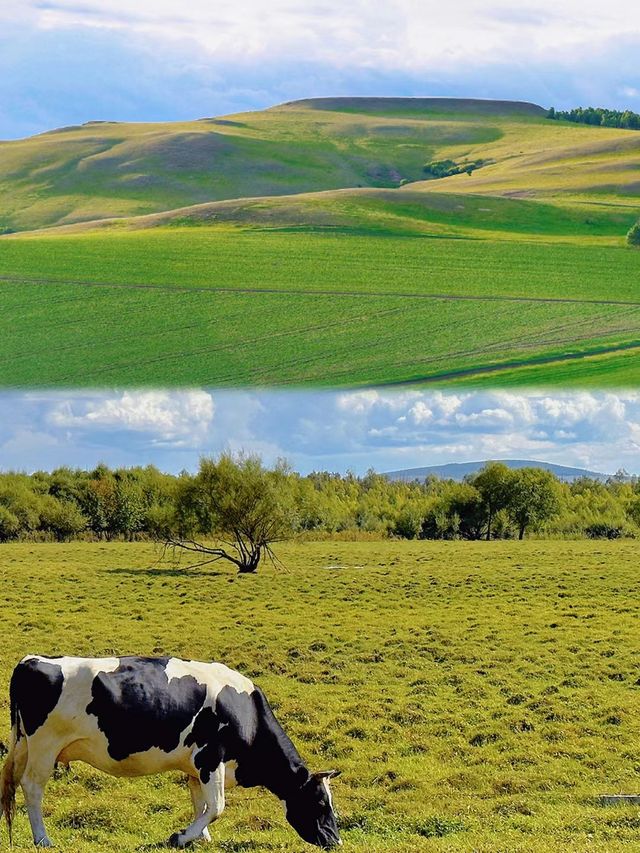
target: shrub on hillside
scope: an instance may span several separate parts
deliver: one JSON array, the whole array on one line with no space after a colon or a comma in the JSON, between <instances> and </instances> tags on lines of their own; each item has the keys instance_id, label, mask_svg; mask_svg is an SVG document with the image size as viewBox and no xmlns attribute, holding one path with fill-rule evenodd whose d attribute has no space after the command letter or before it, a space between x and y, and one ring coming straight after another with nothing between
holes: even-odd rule
<instances>
[{"instance_id":1,"label":"shrub on hillside","mask_svg":"<svg viewBox=\"0 0 640 853\"><path fill-rule=\"evenodd\" d=\"M457 163L453 160L449 159L439 161L435 161L425 164L423 171L430 177L436 179L442 178L464 173L471 174L474 170L482 167L486 163L482 159L461 163Z\"/></svg>"},{"instance_id":2,"label":"shrub on hillside","mask_svg":"<svg viewBox=\"0 0 640 853\"><path fill-rule=\"evenodd\" d=\"M640 220L635 223L627 233L627 243L632 246L636 247L640 247Z\"/></svg>"}]
</instances>

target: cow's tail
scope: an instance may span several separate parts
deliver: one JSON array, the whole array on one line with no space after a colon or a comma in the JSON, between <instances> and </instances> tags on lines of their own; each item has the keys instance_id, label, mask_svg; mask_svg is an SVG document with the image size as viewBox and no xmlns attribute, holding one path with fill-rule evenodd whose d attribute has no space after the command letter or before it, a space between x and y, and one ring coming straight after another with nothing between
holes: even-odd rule
<instances>
[{"instance_id":1,"label":"cow's tail","mask_svg":"<svg viewBox=\"0 0 640 853\"><path fill-rule=\"evenodd\" d=\"M0 775L0 807L7 823L10 846L12 843L12 829L16 808L16 790L24 769L27 745L25 736L21 730L20 717L14 690L10 688L10 703L11 733L8 753Z\"/></svg>"}]
</instances>

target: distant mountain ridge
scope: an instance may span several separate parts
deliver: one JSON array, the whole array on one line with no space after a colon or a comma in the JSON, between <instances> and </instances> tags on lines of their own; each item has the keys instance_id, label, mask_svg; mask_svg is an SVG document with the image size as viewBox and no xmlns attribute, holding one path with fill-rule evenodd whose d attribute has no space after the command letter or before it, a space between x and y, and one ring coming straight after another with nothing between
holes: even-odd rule
<instances>
[{"instance_id":1,"label":"distant mountain ridge","mask_svg":"<svg viewBox=\"0 0 640 853\"><path fill-rule=\"evenodd\" d=\"M583 477L604 481L612 475L578 468L533 460L515 460L503 459L458 463L451 463L387 472L383 475L390 479L406 481L421 480L434 475L442 479L449 479L460 481L465 477L478 471L490 461L498 461L513 469L528 467L542 468L549 471L562 480L571 481Z\"/></svg>"}]
</instances>

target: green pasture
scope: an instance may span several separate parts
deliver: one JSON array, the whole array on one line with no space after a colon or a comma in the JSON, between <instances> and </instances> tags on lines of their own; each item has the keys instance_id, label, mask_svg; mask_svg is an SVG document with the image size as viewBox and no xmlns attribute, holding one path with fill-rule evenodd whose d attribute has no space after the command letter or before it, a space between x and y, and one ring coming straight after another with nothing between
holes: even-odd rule
<instances>
[{"instance_id":1,"label":"green pasture","mask_svg":"<svg viewBox=\"0 0 640 853\"><path fill-rule=\"evenodd\" d=\"M181 289L197 287L293 291L309 294L322 291L374 294L412 294L489 297L498 296L640 302L640 253L625 246L622 238L614 245L586 245L576 239L559 243L478 239L451 239L451 235L429 238L412 236L284 231L209 226L152 229L132 232L113 230L66 235L0 239L0 276L17 285L23 280L136 285L160 284Z\"/></svg>"},{"instance_id":2,"label":"green pasture","mask_svg":"<svg viewBox=\"0 0 640 853\"><path fill-rule=\"evenodd\" d=\"M101 655L132 653L221 660L251 676L264 689L310 767L343 770L333 787L347 851L541 853L559 850L606 853L634 849L640 836L639 809L599 807L598 794L638 791L640 768L638 698L638 603L637 546L631 542L526 542L459 543L326 541L282 546L283 570L265 565L257 576L240 576L221 566L189 570L161 560L151 544L4 544L0 549L0 742L8 739L8 681L12 667L26 653ZM45 819L59 848L79 851L153 849L189 819L188 794L179 777L170 775L130 780L114 779L78 763L52 780L45 801ZM286 825L280 804L265 791L230 791L227 810L214 829L216 849L228 851L302 851L308 849ZM18 850L30 847L28 824L20 796L14 839Z\"/></svg>"},{"instance_id":3,"label":"green pasture","mask_svg":"<svg viewBox=\"0 0 640 853\"><path fill-rule=\"evenodd\" d=\"M508 385L555 384L626 386L638 383L640 254L625 245L625 235L639 214L640 136L638 132L549 121L537 106L507 102L372 98L306 100L254 113L171 124L126 124L94 122L0 145L0 230L19 232L0 237L0 288L2 292L0 382L4 386L115 384L356 384L420 382ZM483 164L472 173L425 181L425 164L443 159Z\"/></svg>"},{"instance_id":4,"label":"green pasture","mask_svg":"<svg viewBox=\"0 0 640 853\"><path fill-rule=\"evenodd\" d=\"M510 384L562 382L564 370L576 375L575 384L630 385L638 381L637 348L640 344L640 284L637 252L622 246L581 245L579 241L551 243L272 231L206 226L125 231L113 230L52 237L6 239L0 242L0 291L4 308L0 316L0 381L4 386L208 384L217 385L345 385L411 381Z\"/></svg>"}]
</instances>

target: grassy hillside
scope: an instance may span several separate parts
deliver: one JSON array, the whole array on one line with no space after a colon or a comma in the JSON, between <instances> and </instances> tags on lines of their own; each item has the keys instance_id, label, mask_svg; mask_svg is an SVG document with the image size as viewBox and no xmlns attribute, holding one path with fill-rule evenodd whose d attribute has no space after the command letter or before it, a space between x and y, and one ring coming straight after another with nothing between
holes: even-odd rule
<instances>
[{"instance_id":1,"label":"grassy hillside","mask_svg":"<svg viewBox=\"0 0 640 853\"><path fill-rule=\"evenodd\" d=\"M640 134L630 131L579 126L548 121L536 105L506 102L435 99L345 98L295 102L259 112L182 123L138 124L99 122L56 130L24 140L0 143L0 227L21 230L72 222L157 212L192 204L233 198L280 195L340 188L414 186L421 191L440 190L458 192L531 194L561 192L637 195L640 160ZM485 164L472 174L425 181L424 164L445 159Z\"/></svg>"},{"instance_id":2,"label":"grassy hillside","mask_svg":"<svg viewBox=\"0 0 640 853\"><path fill-rule=\"evenodd\" d=\"M0 658L0 741L8 738L8 681L12 666L26 653L108 655L128 652L222 660L251 676L263 687L302 754L314 769L337 767L343 771L333 787L347 849L377 853L469 853L550 853L557 850L620 853L633 847L639 834L637 809L604 809L595 804L598 794L638 790L637 549L632 543L322 543L293 544L281 550L286 569L242 577L221 569L183 572L160 562L151 546L134 544L4 545L0 548L2 654ZM164 840L188 819L188 794L177 775L118 780L76 763L48 786L44 818L57 845L85 853L149 848ZM221 851L306 851L284 820L281 805L265 791L230 791L227 810L212 831ZM21 793L14 840L19 850L31 845Z\"/></svg>"},{"instance_id":3,"label":"grassy hillside","mask_svg":"<svg viewBox=\"0 0 640 853\"><path fill-rule=\"evenodd\" d=\"M492 142L503 134L491 116L464 111L444 114L425 112L417 105L412 114L397 116L390 110L361 114L313 108L313 104L293 104L256 113L181 123L147 124L95 123L62 129L28 139L0 144L0 207L6 227L23 229L66 222L157 211L204 201L359 186L397 187L402 180L416 181L423 177L423 163L441 151L466 152L469 147ZM515 114L513 121L526 120Z\"/></svg>"},{"instance_id":4,"label":"grassy hillside","mask_svg":"<svg viewBox=\"0 0 640 853\"><path fill-rule=\"evenodd\" d=\"M1 384L174 383L358 384L413 381L505 385L558 383L632 385L640 380L636 356L640 346L638 253L624 247L624 236L639 214L640 133L549 121L535 104L437 99L345 98L296 102L260 112L180 124L89 124L0 145L0 224L9 229L41 229L0 238L0 272L4 302L0 375ZM427 180L424 165L445 160L478 165L472 173Z\"/></svg>"},{"instance_id":5,"label":"grassy hillside","mask_svg":"<svg viewBox=\"0 0 640 853\"><path fill-rule=\"evenodd\" d=\"M210 202L142 216L113 218L64 226L39 232L44 236L48 233L67 234L112 230L117 231L169 227L228 225L265 230L331 232L377 236L451 236L498 240L567 242L580 237L583 245L592 244L620 246L627 231L634 222L638 211L630 205L609 203L587 205L578 201L555 203L459 193L411 190L357 189Z\"/></svg>"}]
</instances>

